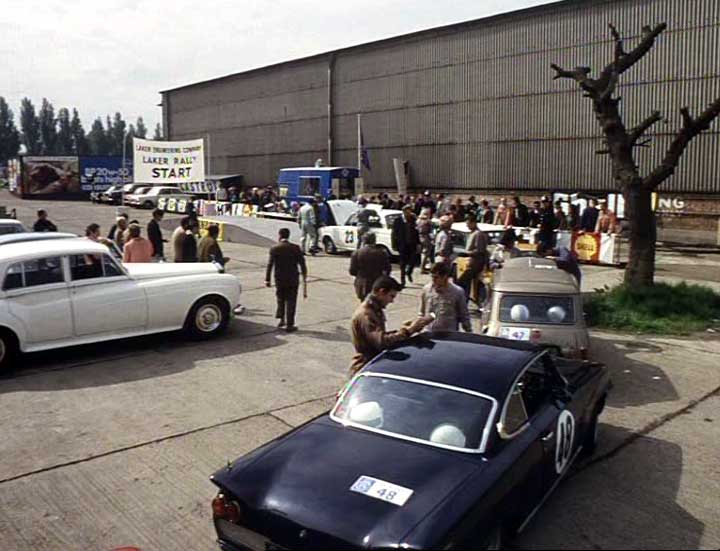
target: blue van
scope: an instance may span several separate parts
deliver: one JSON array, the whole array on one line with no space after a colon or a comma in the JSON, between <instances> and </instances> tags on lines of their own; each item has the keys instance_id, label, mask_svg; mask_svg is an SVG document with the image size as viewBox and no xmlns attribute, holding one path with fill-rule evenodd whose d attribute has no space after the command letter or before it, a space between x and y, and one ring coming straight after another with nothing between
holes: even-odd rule
<instances>
[{"instance_id":1,"label":"blue van","mask_svg":"<svg viewBox=\"0 0 720 551\"><path fill-rule=\"evenodd\" d=\"M319 195L326 199L333 195L337 198L352 198L355 194L355 181L359 176L358 168L344 167L306 167L304 168L288 168L280 170L278 178L279 195L288 201L305 202L309 199Z\"/></svg>"}]
</instances>

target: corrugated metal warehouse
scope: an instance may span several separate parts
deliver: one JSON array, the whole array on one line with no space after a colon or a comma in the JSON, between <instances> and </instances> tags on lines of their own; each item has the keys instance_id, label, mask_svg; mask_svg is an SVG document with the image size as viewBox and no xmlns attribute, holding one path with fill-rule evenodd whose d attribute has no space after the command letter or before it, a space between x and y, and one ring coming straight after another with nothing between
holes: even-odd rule
<instances>
[{"instance_id":1,"label":"corrugated metal warehouse","mask_svg":"<svg viewBox=\"0 0 720 551\"><path fill-rule=\"evenodd\" d=\"M335 166L357 165L357 114L361 114L364 137L373 171L364 173L366 189L392 189L395 185L392 158L409 160L411 190L430 188L464 194L516 190L527 196L545 191L613 191L609 159L593 153L603 145L590 102L569 80L553 80L552 62L568 68L586 64L599 73L614 53L607 23L614 23L631 47L639 37L643 26L666 22L669 26L649 55L623 76L619 91L628 127L637 124L654 110L660 110L671 122L654 127L652 147L638 150L637 159L644 172L659 162L681 120L679 109L687 105L695 115L720 94L720 3L716 0L570 0L384 40L254 70L163 92L163 115L168 140L210 136L213 173L241 173L252 186L275 182L279 168L313 164L318 157ZM720 192L719 123L692 143L674 177L664 184L662 192L696 198Z\"/></svg>"}]
</instances>

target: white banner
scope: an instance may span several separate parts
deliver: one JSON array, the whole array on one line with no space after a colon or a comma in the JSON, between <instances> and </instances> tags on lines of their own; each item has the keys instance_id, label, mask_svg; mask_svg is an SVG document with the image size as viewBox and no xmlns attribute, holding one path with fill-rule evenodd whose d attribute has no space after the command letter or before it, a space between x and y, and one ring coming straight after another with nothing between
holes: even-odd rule
<instances>
[{"instance_id":1,"label":"white banner","mask_svg":"<svg viewBox=\"0 0 720 551\"><path fill-rule=\"evenodd\" d=\"M184 141L153 141L133 138L134 183L161 184L182 184L190 182L201 182L205 180L204 154L203 139Z\"/></svg>"}]
</instances>

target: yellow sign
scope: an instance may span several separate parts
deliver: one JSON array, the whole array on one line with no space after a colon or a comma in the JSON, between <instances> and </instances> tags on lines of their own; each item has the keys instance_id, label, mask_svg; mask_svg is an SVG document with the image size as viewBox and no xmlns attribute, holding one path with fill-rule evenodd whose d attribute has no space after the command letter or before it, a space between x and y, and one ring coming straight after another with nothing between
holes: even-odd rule
<instances>
[{"instance_id":1,"label":"yellow sign","mask_svg":"<svg viewBox=\"0 0 720 551\"><path fill-rule=\"evenodd\" d=\"M589 262L597 262L600 251L600 240L597 234L588 234L578 235L574 241L573 248L574 251L580 261Z\"/></svg>"}]
</instances>

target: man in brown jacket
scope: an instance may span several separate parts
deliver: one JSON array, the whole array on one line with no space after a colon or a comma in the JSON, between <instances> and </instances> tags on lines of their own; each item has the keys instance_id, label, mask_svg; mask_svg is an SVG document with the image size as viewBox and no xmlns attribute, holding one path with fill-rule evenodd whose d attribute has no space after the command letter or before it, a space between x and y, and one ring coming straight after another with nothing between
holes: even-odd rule
<instances>
[{"instance_id":1,"label":"man in brown jacket","mask_svg":"<svg viewBox=\"0 0 720 551\"><path fill-rule=\"evenodd\" d=\"M400 284L394 279L388 276L383 276L374 283L372 292L355 311L351 323L352 341L356 351L350 367L350 375L353 376L378 354L394 344L404 341L433 321L432 317L428 316L420 317L411 322L407 322L397 331L387 331L385 325L386 320L383 310L394 301L401 288Z\"/></svg>"},{"instance_id":2,"label":"man in brown jacket","mask_svg":"<svg viewBox=\"0 0 720 551\"><path fill-rule=\"evenodd\" d=\"M200 263L215 262L224 267L230 258L224 257L221 249L218 243L219 231L219 226L214 224L208 227L207 231L207 235L201 238L198 244L198 258Z\"/></svg>"},{"instance_id":3,"label":"man in brown jacket","mask_svg":"<svg viewBox=\"0 0 720 551\"><path fill-rule=\"evenodd\" d=\"M307 270L304 255L300 247L289 242L290 230L283 227L279 232L279 243L270 249L269 258L266 274L266 286L271 288L271 275L274 267L275 271L275 279L277 303L276 317L280 320L278 327L286 327L287 332L297 331L295 324L295 316L299 284L299 275L301 271L306 286Z\"/></svg>"},{"instance_id":4,"label":"man in brown jacket","mask_svg":"<svg viewBox=\"0 0 720 551\"><path fill-rule=\"evenodd\" d=\"M386 250L382 247L376 245L376 235L371 232L364 235L364 246L360 249L353 252L351 256L349 274L356 277L354 284L357 296L360 301L364 300L372 291L374 282L380 277L384 275L390 275L391 271L391 265L389 256Z\"/></svg>"}]
</instances>

